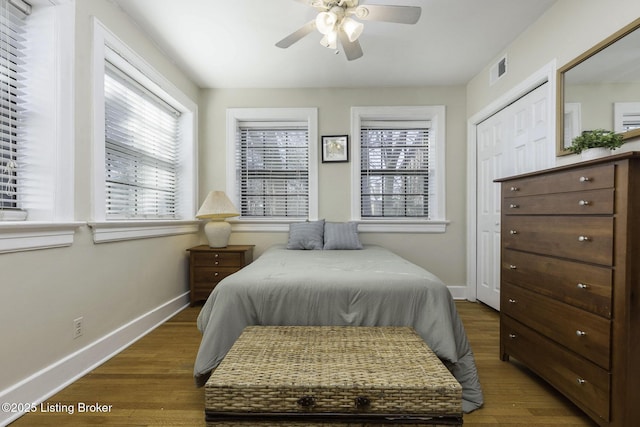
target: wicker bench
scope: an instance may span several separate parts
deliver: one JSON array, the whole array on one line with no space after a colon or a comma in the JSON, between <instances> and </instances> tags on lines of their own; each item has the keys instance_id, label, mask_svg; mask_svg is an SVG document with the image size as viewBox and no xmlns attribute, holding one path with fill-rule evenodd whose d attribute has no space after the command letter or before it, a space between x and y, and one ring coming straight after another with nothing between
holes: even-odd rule
<instances>
[{"instance_id":1,"label":"wicker bench","mask_svg":"<svg viewBox=\"0 0 640 427\"><path fill-rule=\"evenodd\" d=\"M437 357L413 330L407 327L347 327L251 326L245 330L205 385L205 413L207 426L268 425L306 426L334 424L339 425L462 425L461 386Z\"/></svg>"}]
</instances>

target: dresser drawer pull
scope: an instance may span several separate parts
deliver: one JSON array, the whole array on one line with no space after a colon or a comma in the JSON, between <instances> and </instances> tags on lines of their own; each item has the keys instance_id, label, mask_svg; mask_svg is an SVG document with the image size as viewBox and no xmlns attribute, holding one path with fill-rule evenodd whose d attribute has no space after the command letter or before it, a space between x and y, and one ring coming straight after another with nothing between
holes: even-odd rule
<instances>
[{"instance_id":1,"label":"dresser drawer pull","mask_svg":"<svg viewBox=\"0 0 640 427\"><path fill-rule=\"evenodd\" d=\"M577 384L580 385L584 385L586 382L587 381L581 378L577 378Z\"/></svg>"},{"instance_id":2,"label":"dresser drawer pull","mask_svg":"<svg viewBox=\"0 0 640 427\"><path fill-rule=\"evenodd\" d=\"M214 277L215 277L219 276L219 272L214 272Z\"/></svg>"},{"instance_id":3,"label":"dresser drawer pull","mask_svg":"<svg viewBox=\"0 0 640 427\"><path fill-rule=\"evenodd\" d=\"M519 208L519 205L515 204L510 204L509 207L511 209L515 209Z\"/></svg>"},{"instance_id":4,"label":"dresser drawer pull","mask_svg":"<svg viewBox=\"0 0 640 427\"><path fill-rule=\"evenodd\" d=\"M214 264L215 265L219 265L219 261L215 261Z\"/></svg>"},{"instance_id":5,"label":"dresser drawer pull","mask_svg":"<svg viewBox=\"0 0 640 427\"><path fill-rule=\"evenodd\" d=\"M510 191L515 192L519 191L519 188L514 186L510 188Z\"/></svg>"},{"instance_id":6,"label":"dresser drawer pull","mask_svg":"<svg viewBox=\"0 0 640 427\"><path fill-rule=\"evenodd\" d=\"M580 182L588 182L592 180L590 178L585 176L581 176L579 179Z\"/></svg>"},{"instance_id":7,"label":"dresser drawer pull","mask_svg":"<svg viewBox=\"0 0 640 427\"><path fill-rule=\"evenodd\" d=\"M576 330L576 334L578 337L582 337L587 335L588 334L584 331L578 330Z\"/></svg>"},{"instance_id":8,"label":"dresser drawer pull","mask_svg":"<svg viewBox=\"0 0 640 427\"><path fill-rule=\"evenodd\" d=\"M513 270L517 269L517 266L512 264L511 265L510 263L509 268Z\"/></svg>"},{"instance_id":9,"label":"dresser drawer pull","mask_svg":"<svg viewBox=\"0 0 640 427\"><path fill-rule=\"evenodd\" d=\"M509 297L508 302L511 304L516 304L517 302L517 300L510 298Z\"/></svg>"},{"instance_id":10,"label":"dresser drawer pull","mask_svg":"<svg viewBox=\"0 0 640 427\"><path fill-rule=\"evenodd\" d=\"M577 284L577 288L584 290L588 289L590 287L587 284L579 283Z\"/></svg>"},{"instance_id":11,"label":"dresser drawer pull","mask_svg":"<svg viewBox=\"0 0 640 427\"><path fill-rule=\"evenodd\" d=\"M519 234L518 233L518 231L516 230L510 230L510 234L513 235Z\"/></svg>"},{"instance_id":12,"label":"dresser drawer pull","mask_svg":"<svg viewBox=\"0 0 640 427\"><path fill-rule=\"evenodd\" d=\"M219 256L218 252L217 254L216 252L214 255L215 258L218 258Z\"/></svg>"},{"instance_id":13,"label":"dresser drawer pull","mask_svg":"<svg viewBox=\"0 0 640 427\"><path fill-rule=\"evenodd\" d=\"M592 240L587 236L579 236L578 239L578 241L582 242L586 242Z\"/></svg>"},{"instance_id":14,"label":"dresser drawer pull","mask_svg":"<svg viewBox=\"0 0 640 427\"><path fill-rule=\"evenodd\" d=\"M517 337L517 335L513 333L511 333L507 336L511 339L516 339Z\"/></svg>"},{"instance_id":15,"label":"dresser drawer pull","mask_svg":"<svg viewBox=\"0 0 640 427\"><path fill-rule=\"evenodd\" d=\"M592 203L590 201L586 200L581 200L577 203L581 206L588 206Z\"/></svg>"}]
</instances>

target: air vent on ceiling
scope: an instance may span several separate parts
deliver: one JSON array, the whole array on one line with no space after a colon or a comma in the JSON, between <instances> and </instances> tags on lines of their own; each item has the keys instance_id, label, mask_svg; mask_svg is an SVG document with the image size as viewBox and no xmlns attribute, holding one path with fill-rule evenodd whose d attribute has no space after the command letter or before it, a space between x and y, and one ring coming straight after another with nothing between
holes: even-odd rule
<instances>
[{"instance_id":1,"label":"air vent on ceiling","mask_svg":"<svg viewBox=\"0 0 640 427\"><path fill-rule=\"evenodd\" d=\"M490 70L490 85L494 84L503 76L507 73L507 56L505 55L492 66Z\"/></svg>"}]
</instances>

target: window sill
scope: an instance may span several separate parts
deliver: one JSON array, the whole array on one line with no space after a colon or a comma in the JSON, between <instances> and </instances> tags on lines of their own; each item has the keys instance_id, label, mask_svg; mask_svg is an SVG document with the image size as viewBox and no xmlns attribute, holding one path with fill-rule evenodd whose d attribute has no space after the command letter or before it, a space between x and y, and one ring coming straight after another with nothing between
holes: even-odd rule
<instances>
[{"instance_id":1,"label":"window sill","mask_svg":"<svg viewBox=\"0 0 640 427\"><path fill-rule=\"evenodd\" d=\"M200 221L194 220L159 220L157 221L111 221L89 222L88 225L93 229L93 237L94 243L100 243L148 238L197 233L199 230Z\"/></svg>"},{"instance_id":2,"label":"window sill","mask_svg":"<svg viewBox=\"0 0 640 427\"><path fill-rule=\"evenodd\" d=\"M303 222L308 220L302 219L290 218L292 219L279 219L251 220L247 219L239 220L228 220L232 227L232 232L289 232L289 224L297 222ZM313 222L313 219L309 220Z\"/></svg>"},{"instance_id":3,"label":"window sill","mask_svg":"<svg viewBox=\"0 0 640 427\"><path fill-rule=\"evenodd\" d=\"M86 223L73 221L67 222L50 222L28 221L11 221L9 222L0 222L0 253L14 252L64 247L69 246L73 244L75 230Z\"/></svg>"},{"instance_id":4,"label":"window sill","mask_svg":"<svg viewBox=\"0 0 640 427\"><path fill-rule=\"evenodd\" d=\"M363 219L355 221L358 222L358 232L374 232L397 233L445 233L448 225L451 222L447 220L365 220Z\"/></svg>"},{"instance_id":5,"label":"window sill","mask_svg":"<svg viewBox=\"0 0 640 427\"><path fill-rule=\"evenodd\" d=\"M352 220L358 223L358 232L408 233L445 233L448 225L451 222L447 220L379 220ZM307 221L298 219L279 219L277 220L229 220L233 232L289 232L289 223Z\"/></svg>"}]
</instances>

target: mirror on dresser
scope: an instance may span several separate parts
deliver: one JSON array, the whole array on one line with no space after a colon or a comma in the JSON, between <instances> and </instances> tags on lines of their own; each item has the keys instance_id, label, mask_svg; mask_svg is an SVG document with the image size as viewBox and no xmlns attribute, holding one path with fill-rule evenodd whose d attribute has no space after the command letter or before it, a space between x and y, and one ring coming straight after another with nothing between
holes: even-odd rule
<instances>
[{"instance_id":1,"label":"mirror on dresser","mask_svg":"<svg viewBox=\"0 0 640 427\"><path fill-rule=\"evenodd\" d=\"M567 149L573 139L583 131L601 128L622 133L625 140L640 136L640 18L560 68L557 77L557 155L564 155L569 153Z\"/></svg>"}]
</instances>

